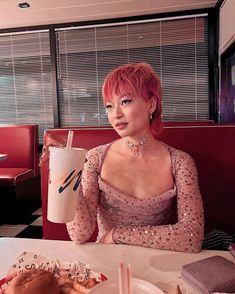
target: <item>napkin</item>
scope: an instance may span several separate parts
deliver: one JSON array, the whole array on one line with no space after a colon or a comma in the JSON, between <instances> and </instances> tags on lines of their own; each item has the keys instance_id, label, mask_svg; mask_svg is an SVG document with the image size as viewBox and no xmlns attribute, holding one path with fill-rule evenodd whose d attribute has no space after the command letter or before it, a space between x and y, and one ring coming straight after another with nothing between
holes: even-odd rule
<instances>
[{"instance_id":1,"label":"napkin","mask_svg":"<svg viewBox=\"0 0 235 294\"><path fill-rule=\"evenodd\" d=\"M56 277L59 277L65 275L70 277L79 281L83 281L87 278L94 277L99 279L100 274L93 272L89 264L84 264L78 261L70 262L61 261L57 259L49 259L39 254L32 252L28 252L26 251L19 255L16 259L14 263L10 268L8 274L15 272L20 273L33 268L38 269L44 269L50 271L54 273Z\"/></svg>"},{"instance_id":2,"label":"napkin","mask_svg":"<svg viewBox=\"0 0 235 294\"><path fill-rule=\"evenodd\" d=\"M214 256L207 258L182 266L182 276L184 280L197 289L200 293L207 294L215 292L235 293L235 264L223 257L219 256Z\"/></svg>"}]
</instances>

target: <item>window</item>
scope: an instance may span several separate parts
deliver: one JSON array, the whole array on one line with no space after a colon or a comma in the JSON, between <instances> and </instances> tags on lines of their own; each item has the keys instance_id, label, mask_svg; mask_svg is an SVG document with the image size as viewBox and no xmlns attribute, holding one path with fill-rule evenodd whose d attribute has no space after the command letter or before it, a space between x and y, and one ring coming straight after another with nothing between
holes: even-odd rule
<instances>
[{"instance_id":1,"label":"window","mask_svg":"<svg viewBox=\"0 0 235 294\"><path fill-rule=\"evenodd\" d=\"M31 31L16 33L0 34L0 84L1 88L0 105L0 123L35 123L39 125L39 139L42 143L44 129L54 127L54 118L59 117L60 126L100 126L108 124L107 117L102 102L101 89L104 78L109 71L115 67L130 62L146 62L151 64L160 77L163 88L163 113L162 117L164 121L191 120L209 120L208 65L208 35L207 14L199 15L125 22L86 26L59 28L55 29L56 42L58 101L53 101L52 92L54 85L51 76L52 71L50 49L49 30ZM58 105L59 114L53 112L53 105Z\"/></svg>"},{"instance_id":2,"label":"window","mask_svg":"<svg viewBox=\"0 0 235 294\"><path fill-rule=\"evenodd\" d=\"M56 33L58 48L58 62L59 104L61 126L76 125L104 125L108 124L102 103L101 90L103 79L110 70L117 66L130 62L149 62L161 78L163 89L163 120L209 120L208 83L208 67L207 16L201 15L191 17L132 22L124 23L83 27L58 29Z\"/></svg>"},{"instance_id":3,"label":"window","mask_svg":"<svg viewBox=\"0 0 235 294\"><path fill-rule=\"evenodd\" d=\"M18 124L20 123L39 124L39 131L40 141L42 141L43 133L44 129L48 127L53 127L53 115L51 93L51 64L50 59L49 36L48 31L36 31L27 33L23 32L19 34L8 34L0 35L0 85L1 89L0 104L0 123Z\"/></svg>"}]
</instances>

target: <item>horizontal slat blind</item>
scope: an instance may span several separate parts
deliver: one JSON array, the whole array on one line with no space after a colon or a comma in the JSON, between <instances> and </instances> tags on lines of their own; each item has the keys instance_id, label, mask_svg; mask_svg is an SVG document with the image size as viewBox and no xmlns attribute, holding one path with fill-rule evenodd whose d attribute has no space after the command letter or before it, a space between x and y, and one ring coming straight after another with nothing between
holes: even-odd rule
<instances>
[{"instance_id":1,"label":"horizontal slat blind","mask_svg":"<svg viewBox=\"0 0 235 294\"><path fill-rule=\"evenodd\" d=\"M61 126L76 125L104 125L108 123L102 103L101 89L104 78L109 71L115 67L130 62L147 62L151 64L161 78L163 89L163 120L209 120L208 83L208 67L207 16L195 16L182 19L164 19L146 22L137 22L105 26L81 27L70 29L57 29L58 53L59 105Z\"/></svg>"},{"instance_id":2,"label":"horizontal slat blind","mask_svg":"<svg viewBox=\"0 0 235 294\"><path fill-rule=\"evenodd\" d=\"M51 92L51 70L50 59L49 36L48 31L38 31L29 33L16 34L0 35L0 85L1 89L0 100L0 123L21 124L19 123L34 124L38 124L40 140L42 142L44 128L53 127L53 116Z\"/></svg>"},{"instance_id":3,"label":"horizontal slat blind","mask_svg":"<svg viewBox=\"0 0 235 294\"><path fill-rule=\"evenodd\" d=\"M193 18L190 19L171 21L161 23L162 47L162 66L161 70L162 76L162 84L164 92L163 107L163 120L204 120L209 119L208 82L208 54L207 31L206 18Z\"/></svg>"}]
</instances>

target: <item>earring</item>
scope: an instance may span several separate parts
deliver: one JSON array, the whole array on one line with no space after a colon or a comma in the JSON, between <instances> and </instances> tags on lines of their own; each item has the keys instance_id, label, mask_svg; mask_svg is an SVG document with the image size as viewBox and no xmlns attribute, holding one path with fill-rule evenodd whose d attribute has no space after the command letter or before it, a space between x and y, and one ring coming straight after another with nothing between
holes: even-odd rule
<instances>
[{"instance_id":1,"label":"earring","mask_svg":"<svg viewBox=\"0 0 235 294\"><path fill-rule=\"evenodd\" d=\"M149 117L151 121L153 117L151 112L149 116Z\"/></svg>"}]
</instances>

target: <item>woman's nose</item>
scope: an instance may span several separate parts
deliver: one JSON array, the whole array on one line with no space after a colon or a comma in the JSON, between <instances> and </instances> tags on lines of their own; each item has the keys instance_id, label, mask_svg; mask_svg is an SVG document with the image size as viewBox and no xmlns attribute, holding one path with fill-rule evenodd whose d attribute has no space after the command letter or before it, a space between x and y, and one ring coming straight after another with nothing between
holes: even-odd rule
<instances>
[{"instance_id":1,"label":"woman's nose","mask_svg":"<svg viewBox=\"0 0 235 294\"><path fill-rule=\"evenodd\" d=\"M114 106L113 112L113 116L116 118L118 118L122 116L123 115L121 110L120 106L116 106L115 108Z\"/></svg>"}]
</instances>

